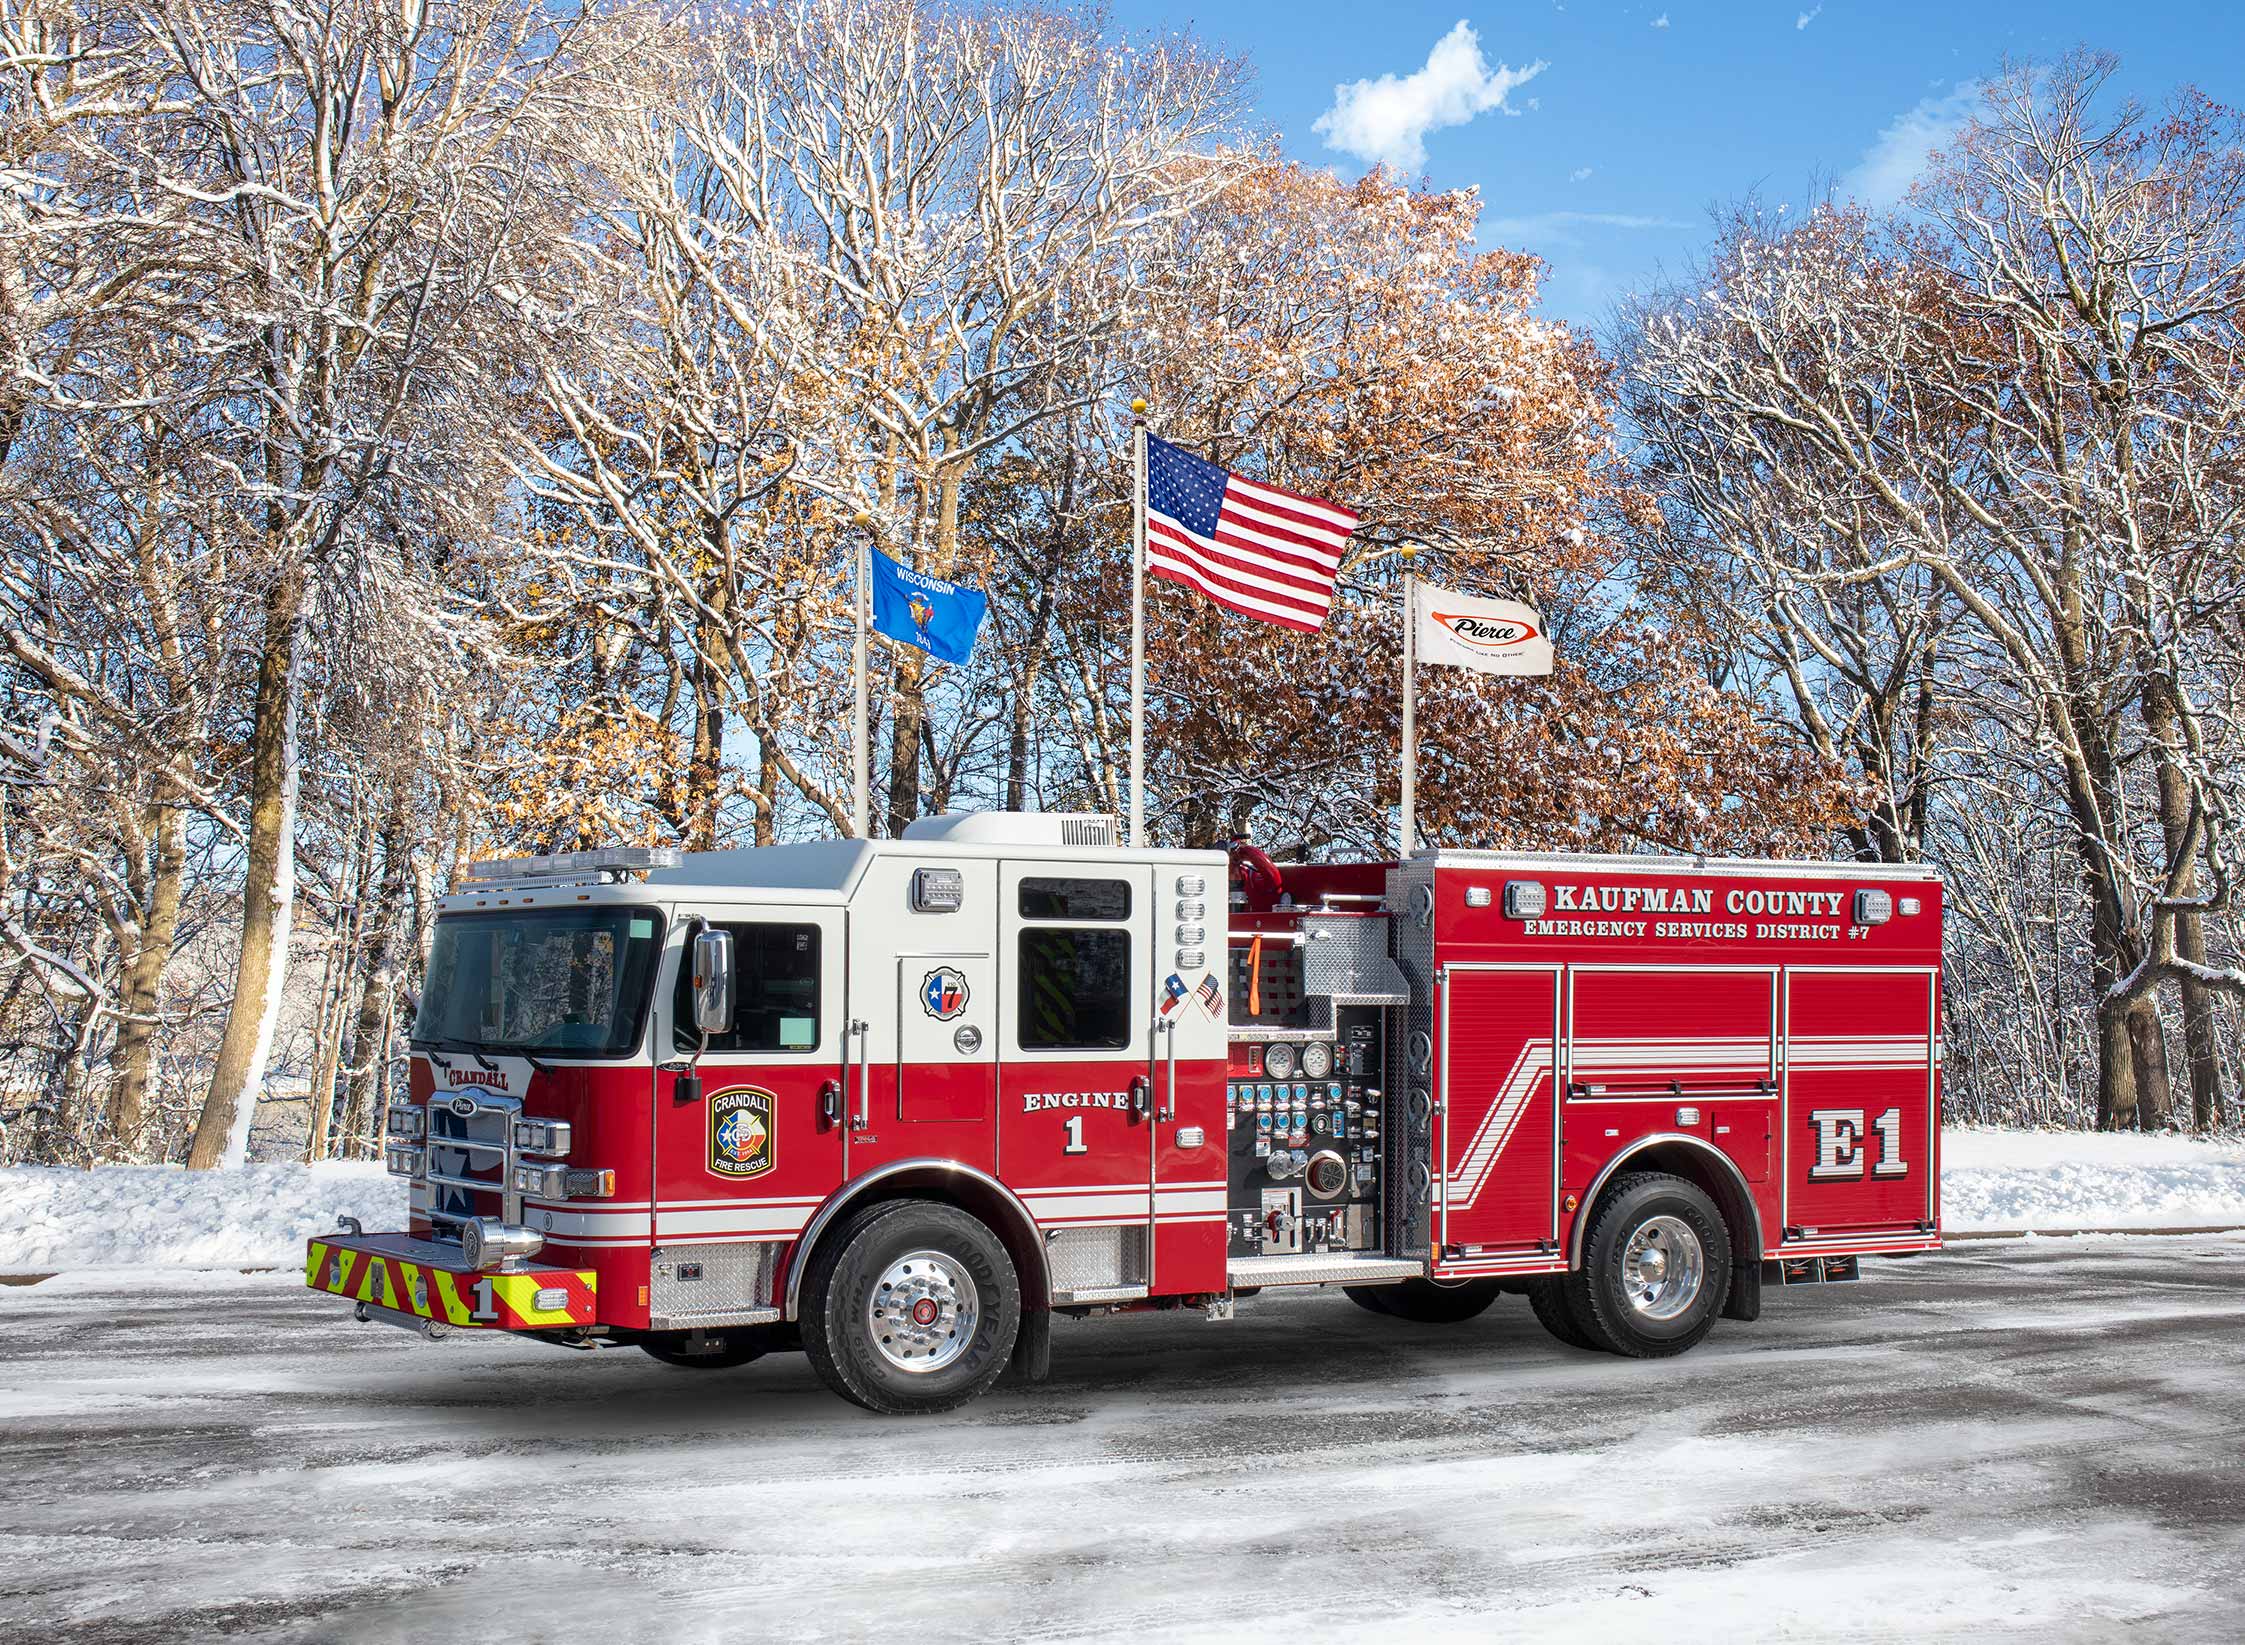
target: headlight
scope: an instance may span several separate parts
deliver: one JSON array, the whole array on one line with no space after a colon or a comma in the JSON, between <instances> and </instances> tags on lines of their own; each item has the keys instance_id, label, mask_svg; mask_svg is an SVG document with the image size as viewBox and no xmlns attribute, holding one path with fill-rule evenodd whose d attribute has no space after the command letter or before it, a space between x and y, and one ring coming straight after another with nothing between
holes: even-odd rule
<instances>
[{"instance_id":1,"label":"headlight","mask_svg":"<svg viewBox=\"0 0 2245 1645\"><path fill-rule=\"evenodd\" d=\"M385 1148L385 1163L388 1174L417 1179L422 1173L424 1150L418 1145L389 1144Z\"/></svg>"},{"instance_id":2,"label":"headlight","mask_svg":"<svg viewBox=\"0 0 2245 1645\"><path fill-rule=\"evenodd\" d=\"M512 1181L515 1192L522 1195L556 1199L565 1197L568 1171L564 1165L517 1165L513 1171Z\"/></svg>"},{"instance_id":3,"label":"headlight","mask_svg":"<svg viewBox=\"0 0 2245 1645\"><path fill-rule=\"evenodd\" d=\"M591 1169L539 1164L525 1164L514 1167L512 1178L513 1191L521 1195L550 1200L604 1198L613 1196L615 1172L611 1169Z\"/></svg>"},{"instance_id":4,"label":"headlight","mask_svg":"<svg viewBox=\"0 0 2245 1645\"><path fill-rule=\"evenodd\" d=\"M528 1119L517 1119L513 1126L514 1147L519 1152L564 1158L569 1152L572 1142L572 1128L568 1122Z\"/></svg>"},{"instance_id":5,"label":"headlight","mask_svg":"<svg viewBox=\"0 0 2245 1645\"><path fill-rule=\"evenodd\" d=\"M422 1138L425 1133L425 1111L418 1106L407 1104L390 1105L386 1112L386 1130L390 1136L410 1140Z\"/></svg>"}]
</instances>

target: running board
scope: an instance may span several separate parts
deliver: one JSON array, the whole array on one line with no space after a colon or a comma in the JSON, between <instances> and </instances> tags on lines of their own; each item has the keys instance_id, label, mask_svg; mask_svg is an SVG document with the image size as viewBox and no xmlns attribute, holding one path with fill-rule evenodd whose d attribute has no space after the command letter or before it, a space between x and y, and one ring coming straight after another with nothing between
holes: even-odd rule
<instances>
[{"instance_id":1,"label":"running board","mask_svg":"<svg viewBox=\"0 0 2245 1645\"><path fill-rule=\"evenodd\" d=\"M1227 1266L1228 1283L1234 1288L1294 1285L1369 1284L1398 1281L1426 1275L1424 1261L1392 1258L1372 1253L1334 1253L1330 1254L1283 1255L1232 1259Z\"/></svg>"},{"instance_id":2,"label":"running board","mask_svg":"<svg viewBox=\"0 0 2245 1645\"><path fill-rule=\"evenodd\" d=\"M1057 1290L1052 1293L1053 1306L1072 1306L1146 1300L1149 1295L1149 1287L1141 1284L1093 1287L1080 1287L1073 1290Z\"/></svg>"}]
</instances>

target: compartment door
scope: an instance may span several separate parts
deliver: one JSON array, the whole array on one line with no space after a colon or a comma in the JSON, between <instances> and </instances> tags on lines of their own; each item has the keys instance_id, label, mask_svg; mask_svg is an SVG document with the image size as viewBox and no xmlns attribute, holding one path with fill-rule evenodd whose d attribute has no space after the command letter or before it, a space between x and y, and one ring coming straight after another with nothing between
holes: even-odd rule
<instances>
[{"instance_id":1,"label":"compartment door","mask_svg":"<svg viewBox=\"0 0 2245 1645\"><path fill-rule=\"evenodd\" d=\"M1936 1215L1938 1125L1935 1054L1936 976L1926 969L1794 967L1785 976L1786 1034L1782 1147L1784 1244L1825 1246L1931 1229Z\"/></svg>"},{"instance_id":2,"label":"compartment door","mask_svg":"<svg viewBox=\"0 0 2245 1645\"><path fill-rule=\"evenodd\" d=\"M1436 1270L1483 1264L1496 1254L1539 1251L1557 1245L1560 1121L1555 1062L1559 1036L1560 973L1557 967L1454 963L1444 969L1439 1001L1440 1112L1436 1132L1442 1167L1437 1171Z\"/></svg>"}]
</instances>

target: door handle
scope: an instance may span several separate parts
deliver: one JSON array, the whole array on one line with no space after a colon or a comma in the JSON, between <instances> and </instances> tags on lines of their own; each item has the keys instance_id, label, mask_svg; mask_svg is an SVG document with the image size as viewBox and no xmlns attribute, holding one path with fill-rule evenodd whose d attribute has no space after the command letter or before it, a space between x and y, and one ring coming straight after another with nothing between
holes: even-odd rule
<instances>
[{"instance_id":1,"label":"door handle","mask_svg":"<svg viewBox=\"0 0 2245 1645\"><path fill-rule=\"evenodd\" d=\"M1176 1020L1171 1019L1164 1022L1166 1053L1166 1084L1164 1102L1158 1117L1163 1122L1174 1120L1177 1110Z\"/></svg>"},{"instance_id":2,"label":"door handle","mask_svg":"<svg viewBox=\"0 0 2245 1645\"><path fill-rule=\"evenodd\" d=\"M843 1090L840 1081L830 1079L823 1084L819 1092L821 1122L823 1126L831 1127L839 1123L842 1114Z\"/></svg>"},{"instance_id":3,"label":"door handle","mask_svg":"<svg viewBox=\"0 0 2245 1645\"><path fill-rule=\"evenodd\" d=\"M1145 1116L1150 1106L1151 1094L1151 1081L1145 1074L1132 1076L1129 1089L1133 1117L1141 1118Z\"/></svg>"},{"instance_id":4,"label":"door handle","mask_svg":"<svg viewBox=\"0 0 2245 1645\"><path fill-rule=\"evenodd\" d=\"M851 1129L861 1131L870 1124L870 1089L869 1022L855 1019L850 1026L850 1031L858 1040L858 1072L859 1076L858 1107Z\"/></svg>"}]
</instances>

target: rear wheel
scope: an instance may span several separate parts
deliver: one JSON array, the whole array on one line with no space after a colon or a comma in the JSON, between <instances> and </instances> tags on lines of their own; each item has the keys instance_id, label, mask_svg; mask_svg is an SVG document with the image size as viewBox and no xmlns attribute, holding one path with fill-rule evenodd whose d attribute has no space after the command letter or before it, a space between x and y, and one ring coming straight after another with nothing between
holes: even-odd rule
<instances>
[{"instance_id":1,"label":"rear wheel","mask_svg":"<svg viewBox=\"0 0 2245 1645\"><path fill-rule=\"evenodd\" d=\"M1603 1350L1605 1345L1593 1338L1576 1316L1569 1298L1567 1276L1530 1281L1527 1291L1532 1311L1549 1334L1564 1344L1579 1349L1595 1351Z\"/></svg>"},{"instance_id":2,"label":"rear wheel","mask_svg":"<svg viewBox=\"0 0 2245 1645\"><path fill-rule=\"evenodd\" d=\"M1600 1200L1586 1241L1582 1269L1567 1278L1567 1303L1580 1327L1600 1345L1627 1357L1648 1358L1678 1354L1697 1344L1710 1331L1727 1295L1731 1271L1731 1241L1719 1211L1707 1194L1685 1179L1661 1173L1635 1173L1620 1177Z\"/></svg>"},{"instance_id":3,"label":"rear wheel","mask_svg":"<svg viewBox=\"0 0 2245 1645\"><path fill-rule=\"evenodd\" d=\"M888 1414L920 1414L950 1410L981 1394L1005 1369L1020 1325L1021 1303L1015 1268L1003 1244L984 1223L955 1207L922 1200L902 1200L875 1207L821 1246L806 1269L801 1324L804 1348L815 1371L835 1392L869 1409Z\"/></svg>"},{"instance_id":4,"label":"rear wheel","mask_svg":"<svg viewBox=\"0 0 2245 1645\"><path fill-rule=\"evenodd\" d=\"M1368 1291L1377 1301L1364 1297L1355 1298L1364 1306L1415 1323L1442 1324L1460 1323L1479 1316L1493 1304L1500 1292L1497 1280L1474 1280L1443 1283L1416 1277L1394 1285L1375 1288L1350 1288L1353 1297L1358 1289Z\"/></svg>"},{"instance_id":5,"label":"rear wheel","mask_svg":"<svg viewBox=\"0 0 2245 1645\"><path fill-rule=\"evenodd\" d=\"M1392 1288L1384 1286L1348 1286L1343 1288L1347 1297L1361 1308L1382 1316L1393 1317L1387 1299Z\"/></svg>"}]
</instances>

